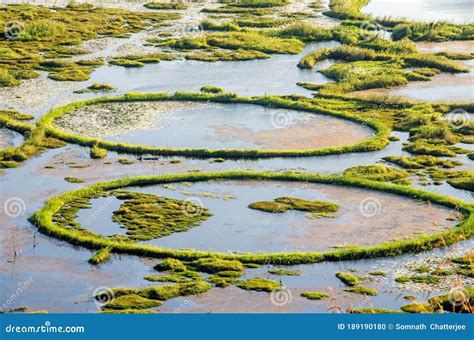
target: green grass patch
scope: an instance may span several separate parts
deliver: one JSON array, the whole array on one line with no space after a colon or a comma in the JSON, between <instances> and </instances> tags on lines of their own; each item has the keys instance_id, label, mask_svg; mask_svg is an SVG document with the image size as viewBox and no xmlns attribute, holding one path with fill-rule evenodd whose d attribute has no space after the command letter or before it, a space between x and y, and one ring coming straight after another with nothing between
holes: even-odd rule
<instances>
[{"instance_id":1,"label":"green grass patch","mask_svg":"<svg viewBox=\"0 0 474 340\"><path fill-rule=\"evenodd\" d=\"M310 300L321 300L329 297L330 295L326 293L320 292L311 292L307 291L300 294L301 296L306 298Z\"/></svg>"},{"instance_id":2,"label":"green grass patch","mask_svg":"<svg viewBox=\"0 0 474 340\"><path fill-rule=\"evenodd\" d=\"M354 275L349 273L339 272L337 274L336 272L336 277L342 281L345 284L352 287L358 285L359 283L359 279Z\"/></svg>"},{"instance_id":3,"label":"green grass patch","mask_svg":"<svg viewBox=\"0 0 474 340\"><path fill-rule=\"evenodd\" d=\"M378 295L378 293L375 289L364 287L360 287L360 286L358 287L354 287L346 289L344 289L344 291L358 294L370 296L374 296Z\"/></svg>"},{"instance_id":4,"label":"green grass patch","mask_svg":"<svg viewBox=\"0 0 474 340\"><path fill-rule=\"evenodd\" d=\"M241 281L236 281L235 284L238 287L245 290L261 291L270 292L277 290L281 287L280 283L277 282L269 279L261 278L252 278L247 280Z\"/></svg>"},{"instance_id":5,"label":"green grass patch","mask_svg":"<svg viewBox=\"0 0 474 340\"><path fill-rule=\"evenodd\" d=\"M289 210L294 210L310 212L312 217L327 217L339 210L339 206L334 203L317 200L312 201L299 198L289 197L281 197L274 199L274 201L265 201L250 203L249 208L266 212L277 213L283 213Z\"/></svg>"}]
</instances>

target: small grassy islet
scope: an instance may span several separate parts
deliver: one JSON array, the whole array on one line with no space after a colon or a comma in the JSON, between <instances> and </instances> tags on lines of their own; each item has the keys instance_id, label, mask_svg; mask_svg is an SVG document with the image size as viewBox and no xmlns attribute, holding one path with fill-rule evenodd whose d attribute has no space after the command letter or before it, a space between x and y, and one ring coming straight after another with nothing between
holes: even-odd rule
<instances>
[{"instance_id":1,"label":"small grassy islet","mask_svg":"<svg viewBox=\"0 0 474 340\"><path fill-rule=\"evenodd\" d=\"M293 210L310 212L312 217L327 217L339 210L339 206L334 203L317 200L312 201L293 197L280 197L270 201L263 201L251 203L248 208L273 213L283 213L289 210Z\"/></svg>"}]
</instances>

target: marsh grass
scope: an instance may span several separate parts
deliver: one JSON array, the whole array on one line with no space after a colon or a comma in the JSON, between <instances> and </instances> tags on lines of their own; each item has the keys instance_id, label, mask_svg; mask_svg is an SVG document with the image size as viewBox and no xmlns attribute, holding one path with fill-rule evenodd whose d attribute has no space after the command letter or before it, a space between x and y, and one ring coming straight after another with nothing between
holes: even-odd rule
<instances>
[{"instance_id":1,"label":"marsh grass","mask_svg":"<svg viewBox=\"0 0 474 340\"><path fill-rule=\"evenodd\" d=\"M218 94L200 93L177 93L170 95L163 93L153 94L129 93L118 97L106 97L77 102L60 108L54 109L42 117L38 122L38 126L45 129L49 135L64 141L91 147L95 145L106 150L135 154L142 154L151 153L157 155L180 156L189 156L205 158L221 158L225 159L236 158L288 157L298 157L333 154L339 154L349 152L361 152L378 150L388 145L388 137L391 131L389 127L379 119L370 119L342 110L337 110L330 106L326 107L321 104L327 104L331 101L325 100L315 103L308 101L293 100L280 97L242 97L229 93ZM362 123L376 130L375 136L356 144L338 147L332 147L320 149L296 150L253 150L231 149L220 150L198 149L179 149L155 147L108 142L64 132L53 126L54 120L71 111L90 105L112 102L159 101L167 100L186 101L210 101L220 103L240 103L261 105L266 107L291 109L339 117Z\"/></svg>"},{"instance_id":2,"label":"marsh grass","mask_svg":"<svg viewBox=\"0 0 474 340\"><path fill-rule=\"evenodd\" d=\"M280 197L271 202L272 201L263 201L251 203L248 208L273 213L283 213L289 210L293 210L310 212L312 217L327 217L339 210L339 206L334 203L317 200L312 201L293 197Z\"/></svg>"},{"instance_id":3,"label":"marsh grass","mask_svg":"<svg viewBox=\"0 0 474 340\"><path fill-rule=\"evenodd\" d=\"M92 186L63 194L49 199L41 210L37 211L31 219L41 232L73 244L93 249L98 249L108 246L112 246L112 252L151 257L190 261L211 256L226 260L237 260L243 263L284 265L310 263L325 261L337 261L399 255L405 253L415 253L449 245L472 237L474 233L474 217L472 213L474 206L456 199L416 189L411 187L395 185L336 175L326 176L311 174L230 171L228 172L208 173L202 172L177 175L167 175L129 178L110 182L98 183ZM68 205L75 200L81 201L84 197L100 194L105 190L114 190L130 186L136 186L162 184L177 182L192 182L209 180L211 179L281 180L298 181L360 187L371 190L378 190L444 205L448 207L458 209L461 219L457 227L431 235L421 235L415 238L407 240L395 240L378 245L363 247L352 246L332 251L320 253L309 252L277 253L266 254L262 253L222 253L184 249L168 249L125 242L121 242L82 230L68 228L53 221L53 216L64 206Z\"/></svg>"},{"instance_id":4,"label":"marsh grass","mask_svg":"<svg viewBox=\"0 0 474 340\"><path fill-rule=\"evenodd\" d=\"M311 292L307 291L300 294L301 296L306 298L310 300L321 300L329 297L330 295L326 293L320 292Z\"/></svg>"},{"instance_id":5,"label":"marsh grass","mask_svg":"<svg viewBox=\"0 0 474 340\"><path fill-rule=\"evenodd\" d=\"M146 28L157 25L165 21L180 18L179 14L171 12L166 13L154 12L132 12L124 9L100 7L95 7L89 4L76 5L72 4L65 7L57 7L53 12L47 6L38 6L26 5L8 5L0 14L0 26L5 27L7 22L19 22L23 25L20 32L12 41L0 36L0 86L14 86L19 84L22 79L28 79L39 76L33 70L45 70L44 63L59 58L66 58L86 53L77 46L82 42L99 37L124 37L131 33L136 33ZM62 81L83 81L88 79L91 71L102 64L95 61L82 61L74 63L65 63L62 68L46 68L51 79Z\"/></svg>"}]
</instances>

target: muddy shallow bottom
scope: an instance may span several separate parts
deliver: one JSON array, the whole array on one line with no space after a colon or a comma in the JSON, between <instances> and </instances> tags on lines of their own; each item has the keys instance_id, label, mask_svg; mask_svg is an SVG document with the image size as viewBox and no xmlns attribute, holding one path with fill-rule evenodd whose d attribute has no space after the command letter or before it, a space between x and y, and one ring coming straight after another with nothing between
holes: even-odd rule
<instances>
[{"instance_id":1,"label":"muddy shallow bottom","mask_svg":"<svg viewBox=\"0 0 474 340\"><path fill-rule=\"evenodd\" d=\"M374 245L390 240L416 236L422 233L433 233L453 226L456 222L445 220L452 215L452 210L443 207L431 205L396 195L356 188L331 185L284 182L236 181L212 181L189 184L176 183L169 186L155 186L129 189L179 199L192 199L210 210L213 215L200 225L182 233L176 233L144 243L167 248L190 248L204 250L253 252L326 251L338 246L357 245ZM340 209L333 217L309 218L308 213L294 210L279 214L264 212L247 208L249 204L258 201L270 201L283 195L311 200L317 199L338 204ZM93 201L93 208L80 211L77 221L85 227L103 235L124 234L119 225L111 221L112 212L116 209L119 203L114 201L108 202L99 199ZM100 220L91 220L91 216L100 215Z\"/></svg>"},{"instance_id":2,"label":"muddy shallow bottom","mask_svg":"<svg viewBox=\"0 0 474 340\"><path fill-rule=\"evenodd\" d=\"M118 142L133 144L179 148L206 148L213 149L230 148L295 150L334 147L356 143L368 138L373 134L371 129L350 121L327 116L292 110L266 108L258 105L179 102L136 102L132 103L107 103L88 106L71 112L57 120L55 124L62 129L76 134Z\"/></svg>"}]
</instances>

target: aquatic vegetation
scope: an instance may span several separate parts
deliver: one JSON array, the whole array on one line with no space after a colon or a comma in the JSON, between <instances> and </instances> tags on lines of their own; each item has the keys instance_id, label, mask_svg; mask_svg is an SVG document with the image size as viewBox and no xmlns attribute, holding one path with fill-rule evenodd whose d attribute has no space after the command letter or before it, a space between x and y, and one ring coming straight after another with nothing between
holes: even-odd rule
<instances>
[{"instance_id":1,"label":"aquatic vegetation","mask_svg":"<svg viewBox=\"0 0 474 340\"><path fill-rule=\"evenodd\" d=\"M461 165L461 162L453 160L448 160L440 158L427 155L424 155L415 157L397 156L392 156L384 157L383 159L388 162L393 163L397 165L406 169L423 169L427 167L439 166L443 168L452 168L456 166Z\"/></svg>"},{"instance_id":2,"label":"aquatic vegetation","mask_svg":"<svg viewBox=\"0 0 474 340\"><path fill-rule=\"evenodd\" d=\"M300 294L301 296L306 298L310 300L321 300L330 296L329 294L321 292L311 292L307 291Z\"/></svg>"},{"instance_id":3,"label":"aquatic vegetation","mask_svg":"<svg viewBox=\"0 0 474 340\"><path fill-rule=\"evenodd\" d=\"M288 270L279 268L275 268L268 271L268 273L275 275L282 276L298 276L302 273L300 271Z\"/></svg>"},{"instance_id":4,"label":"aquatic vegetation","mask_svg":"<svg viewBox=\"0 0 474 340\"><path fill-rule=\"evenodd\" d=\"M368 273L373 276L387 276L387 273L383 271L376 271Z\"/></svg>"},{"instance_id":5,"label":"aquatic vegetation","mask_svg":"<svg viewBox=\"0 0 474 340\"><path fill-rule=\"evenodd\" d=\"M105 262L109 260L110 257L111 247L104 247L95 253L88 261L90 264L97 265Z\"/></svg>"},{"instance_id":6,"label":"aquatic vegetation","mask_svg":"<svg viewBox=\"0 0 474 340\"><path fill-rule=\"evenodd\" d=\"M363 19L365 16L359 10L366 5L369 0L330 0L329 4L330 10L329 12L325 12L324 14L329 16L334 17L341 19Z\"/></svg>"},{"instance_id":7,"label":"aquatic vegetation","mask_svg":"<svg viewBox=\"0 0 474 340\"><path fill-rule=\"evenodd\" d=\"M47 137L44 128L38 128L24 121L33 118L29 115L25 115L11 110L0 110L0 127L10 129L26 136L21 145L16 147L10 147L0 150L0 168L14 168L20 166L22 162L39 153L48 148L58 148L64 146L66 143L53 138Z\"/></svg>"},{"instance_id":8,"label":"aquatic vegetation","mask_svg":"<svg viewBox=\"0 0 474 340\"><path fill-rule=\"evenodd\" d=\"M252 278L247 280L241 281L236 281L235 284L238 287L245 290L249 290L260 291L271 292L276 290L280 288L281 284L275 281L269 279L261 278Z\"/></svg>"},{"instance_id":9,"label":"aquatic vegetation","mask_svg":"<svg viewBox=\"0 0 474 340\"><path fill-rule=\"evenodd\" d=\"M337 274L336 272L336 277L340 279L343 283L349 286L355 286L359 284L359 280L355 275L348 273L338 272Z\"/></svg>"},{"instance_id":10,"label":"aquatic vegetation","mask_svg":"<svg viewBox=\"0 0 474 340\"><path fill-rule=\"evenodd\" d=\"M225 4L230 4L233 6L238 7L259 8L265 8L276 7L285 5L289 3L289 0L221 0L219 1Z\"/></svg>"},{"instance_id":11,"label":"aquatic vegetation","mask_svg":"<svg viewBox=\"0 0 474 340\"><path fill-rule=\"evenodd\" d=\"M470 24L463 25L444 22L421 23L417 22L412 22L410 23L403 23L394 27L392 31L392 38L395 40L399 40L405 38L415 41L439 41L466 40L470 40L474 39L474 25Z\"/></svg>"},{"instance_id":12,"label":"aquatic vegetation","mask_svg":"<svg viewBox=\"0 0 474 340\"><path fill-rule=\"evenodd\" d=\"M187 268L180 260L172 258L168 258L164 260L155 265L154 269L160 271L183 272L187 270Z\"/></svg>"},{"instance_id":13,"label":"aquatic vegetation","mask_svg":"<svg viewBox=\"0 0 474 340\"><path fill-rule=\"evenodd\" d=\"M359 287L354 287L346 289L344 289L344 291L358 294L371 296L375 296L379 293L374 289L365 287L363 287L357 286Z\"/></svg>"},{"instance_id":14,"label":"aquatic vegetation","mask_svg":"<svg viewBox=\"0 0 474 340\"><path fill-rule=\"evenodd\" d=\"M184 10L188 8L188 6L186 3L178 2L168 2L170 3L164 2L152 2L144 4L144 8L145 7L149 9L164 10Z\"/></svg>"},{"instance_id":15,"label":"aquatic vegetation","mask_svg":"<svg viewBox=\"0 0 474 340\"><path fill-rule=\"evenodd\" d=\"M118 162L123 165L131 165L135 163L135 162L126 158L119 158Z\"/></svg>"},{"instance_id":16,"label":"aquatic vegetation","mask_svg":"<svg viewBox=\"0 0 474 340\"><path fill-rule=\"evenodd\" d=\"M84 180L74 177L73 177L67 176L69 177L65 177L64 180L70 183L84 183Z\"/></svg>"},{"instance_id":17,"label":"aquatic vegetation","mask_svg":"<svg viewBox=\"0 0 474 340\"><path fill-rule=\"evenodd\" d=\"M163 93L153 94L129 93L122 96L113 98L109 97L91 99L74 103L61 108L54 109L40 119L38 124L46 129L49 135L68 142L88 146L97 145L101 148L119 152L144 154L149 153L156 155L194 156L205 158L236 158L283 157L308 156L332 154L338 154L346 152L369 151L378 150L387 145L390 129L379 117L361 116L339 109L342 104L351 104L337 99L338 108L333 105L327 105L330 101L322 99L312 101L269 96L248 98L229 93L219 94L197 93L177 93L170 95ZM377 131L374 136L357 144L344 146L319 149L297 150L253 150L231 149L216 150L200 149L179 149L130 145L123 143L117 143L105 141L99 141L95 139L64 132L53 126L54 120L71 111L90 105L104 103L146 101L164 101L166 100L189 101L209 101L221 103L241 103L261 105L267 107L293 109L344 118L363 123ZM375 114L380 115L380 110L371 110Z\"/></svg>"},{"instance_id":18,"label":"aquatic vegetation","mask_svg":"<svg viewBox=\"0 0 474 340\"><path fill-rule=\"evenodd\" d=\"M270 58L270 55L262 52L257 51L240 49L234 50L200 50L197 52L186 53L185 58L189 60L194 60L210 62L225 61L242 61L258 59L263 59Z\"/></svg>"},{"instance_id":19,"label":"aquatic vegetation","mask_svg":"<svg viewBox=\"0 0 474 340\"><path fill-rule=\"evenodd\" d=\"M245 268L241 262L236 260L227 260L211 257L207 258L202 258L197 260L190 263L189 266L198 271L214 274L218 273L217 274L221 276L229 276L225 274L224 275L218 274L224 272L236 272L239 276L243 274ZM234 274L230 274L231 276Z\"/></svg>"},{"instance_id":20,"label":"aquatic vegetation","mask_svg":"<svg viewBox=\"0 0 474 340\"><path fill-rule=\"evenodd\" d=\"M405 171L379 164L374 165L360 166L349 168L344 171L344 175L352 177L358 177L376 181L387 182L399 181L408 177L408 173Z\"/></svg>"},{"instance_id":21,"label":"aquatic vegetation","mask_svg":"<svg viewBox=\"0 0 474 340\"><path fill-rule=\"evenodd\" d=\"M161 301L148 299L136 294L131 294L127 295L123 295L116 298L106 304L102 308L106 310L109 309L144 309L156 307L160 306L163 304Z\"/></svg>"},{"instance_id":22,"label":"aquatic vegetation","mask_svg":"<svg viewBox=\"0 0 474 340\"><path fill-rule=\"evenodd\" d=\"M410 313L414 313L418 314L425 313L433 313L434 311L431 305L415 302L416 303L407 304L402 306L401 309L403 312Z\"/></svg>"},{"instance_id":23,"label":"aquatic vegetation","mask_svg":"<svg viewBox=\"0 0 474 340\"><path fill-rule=\"evenodd\" d=\"M189 278L177 275L168 275L164 276L159 276L161 277L155 276L145 276L144 279L148 281L155 282L166 282L179 283L190 282L191 279Z\"/></svg>"},{"instance_id":24,"label":"aquatic vegetation","mask_svg":"<svg viewBox=\"0 0 474 340\"><path fill-rule=\"evenodd\" d=\"M142 67L146 64L154 64L159 63L162 61L167 61L174 60L177 58L170 54L161 52L156 53L140 54L122 56L120 57L115 57L108 60L110 64L119 66L128 67Z\"/></svg>"},{"instance_id":25,"label":"aquatic vegetation","mask_svg":"<svg viewBox=\"0 0 474 340\"><path fill-rule=\"evenodd\" d=\"M97 144L94 144L90 149L90 157L94 159L101 159L106 157L108 152L107 149L100 148Z\"/></svg>"},{"instance_id":26,"label":"aquatic vegetation","mask_svg":"<svg viewBox=\"0 0 474 340\"><path fill-rule=\"evenodd\" d=\"M311 201L298 198L290 197L280 197L273 200L273 202L269 201L254 202L249 205L249 208L262 211L274 213L283 213L289 210L294 210L310 212L311 216L318 217L327 217L334 213L338 211L339 207L338 205L334 203L317 200Z\"/></svg>"},{"instance_id":27,"label":"aquatic vegetation","mask_svg":"<svg viewBox=\"0 0 474 340\"><path fill-rule=\"evenodd\" d=\"M129 192L122 192L118 191L113 193L117 198L124 201L118 210L114 211L112 220L127 229L127 236L131 239L137 241L149 240L166 236L176 232L182 232L198 225L200 222L205 220L211 215L207 209L198 205L191 201L184 201L148 194Z\"/></svg>"},{"instance_id":28,"label":"aquatic vegetation","mask_svg":"<svg viewBox=\"0 0 474 340\"><path fill-rule=\"evenodd\" d=\"M171 258L190 261L211 256L227 260L237 260L243 263L284 265L330 261L352 260L366 258L397 255L409 252L418 252L449 245L474 236L473 205L462 201L409 187L335 175L325 176L315 174L275 173L237 171L211 173L199 172L176 175L167 175L131 178L96 184L90 187L81 189L54 197L48 200L43 208L35 213L31 220L41 232L69 242L89 248L95 249L111 246L113 252L160 258ZM322 253L304 252L295 252L267 254L263 253L253 254L222 253L185 249L167 249L127 242L121 242L81 229L74 229L66 227L72 218L64 219L59 211L73 208L69 215L74 214L82 204L87 208L89 197L102 194L106 190L115 190L129 186L135 186L170 183L175 182L203 181L211 179L235 179L286 180L354 186L374 190L381 190L385 192L416 198L458 209L460 216L460 221L458 227L429 235L423 235L407 240L395 240L379 245L363 247L353 246Z\"/></svg>"},{"instance_id":29,"label":"aquatic vegetation","mask_svg":"<svg viewBox=\"0 0 474 340\"><path fill-rule=\"evenodd\" d=\"M94 62L65 62L61 63L55 58L65 58L85 53L87 52L77 47L80 43L92 39L105 36L122 37L130 33L135 33L168 20L178 19L180 14L174 13L146 12L132 12L124 9L101 7L95 7L89 4L70 4L65 7L59 7L52 11L47 6L21 5L8 5L0 14L0 24L3 28L7 22L19 22L23 27L13 39L0 39L0 63L3 67L0 71L0 86L14 86L19 84L21 80L37 76L34 70L47 70L51 79L62 81L80 81L87 80L93 68L101 65ZM55 65L48 62L57 62Z\"/></svg>"},{"instance_id":30,"label":"aquatic vegetation","mask_svg":"<svg viewBox=\"0 0 474 340\"><path fill-rule=\"evenodd\" d=\"M204 86L200 88L200 91L206 93L212 93L216 94L218 93L222 93L225 91L221 88L216 86L207 85L209 86Z\"/></svg>"},{"instance_id":31,"label":"aquatic vegetation","mask_svg":"<svg viewBox=\"0 0 474 340\"><path fill-rule=\"evenodd\" d=\"M111 86L113 85L98 83L94 83L86 88L86 89L74 91L74 93L80 94L84 93L95 92L104 92L111 91L115 90L115 87Z\"/></svg>"},{"instance_id":32,"label":"aquatic vegetation","mask_svg":"<svg viewBox=\"0 0 474 340\"><path fill-rule=\"evenodd\" d=\"M350 308L346 311L349 313L358 314L398 314L402 313L401 311L393 310L382 308Z\"/></svg>"},{"instance_id":33,"label":"aquatic vegetation","mask_svg":"<svg viewBox=\"0 0 474 340\"><path fill-rule=\"evenodd\" d=\"M447 183L456 188L469 191L474 192L474 174L471 172L464 172L461 176L448 179Z\"/></svg>"},{"instance_id":34,"label":"aquatic vegetation","mask_svg":"<svg viewBox=\"0 0 474 340\"><path fill-rule=\"evenodd\" d=\"M432 284L436 284L440 282L440 278L434 275L413 275L411 276L403 276L395 278L395 281L399 283L406 283L410 282L417 283Z\"/></svg>"}]
</instances>

